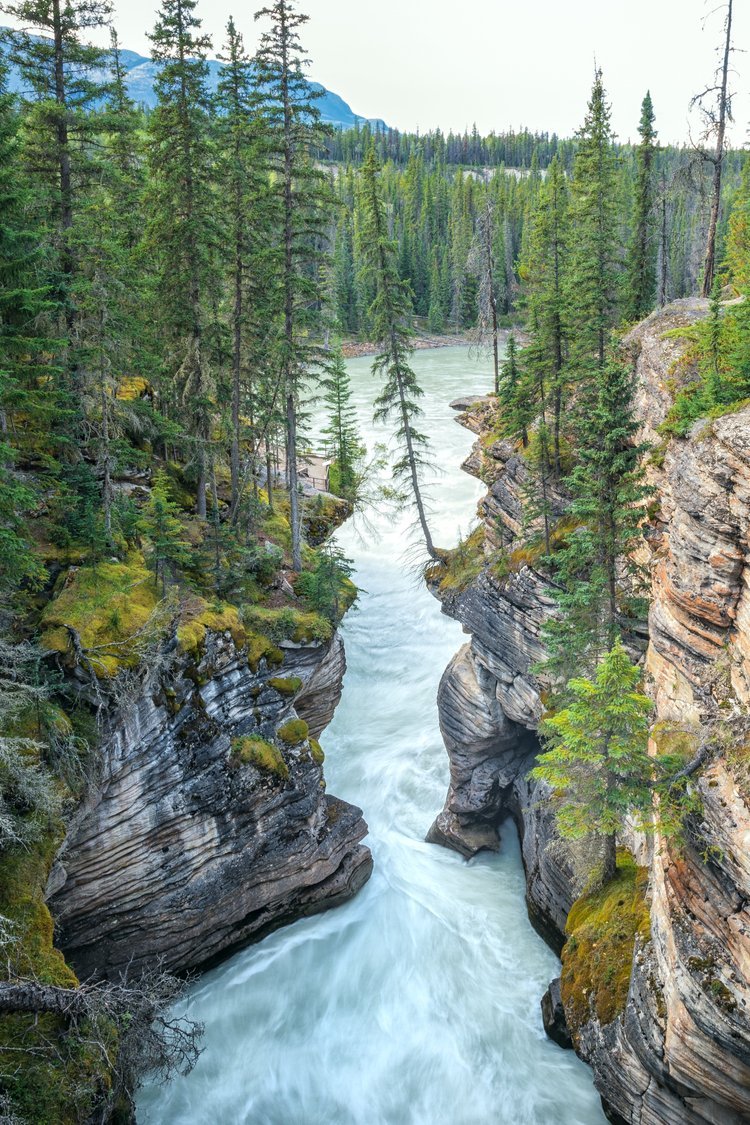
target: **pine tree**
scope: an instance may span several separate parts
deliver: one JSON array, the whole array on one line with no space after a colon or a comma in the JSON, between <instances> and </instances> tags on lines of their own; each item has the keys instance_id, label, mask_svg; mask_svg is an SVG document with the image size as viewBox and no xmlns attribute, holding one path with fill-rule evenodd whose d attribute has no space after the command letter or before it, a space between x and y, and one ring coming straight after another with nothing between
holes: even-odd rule
<instances>
[{"instance_id":1,"label":"pine tree","mask_svg":"<svg viewBox=\"0 0 750 1125\"><path fill-rule=\"evenodd\" d=\"M251 407L252 391L248 366L248 336L252 323L252 312L247 307L248 287L252 282L248 275L254 266L256 275L262 269L260 258L270 252L270 230L267 181L264 177L266 158L261 100L255 80L251 57L245 52L243 39L231 18L227 26L227 41L222 61L226 64L219 83L217 106L220 112L218 126L221 149L219 176L226 202L225 231L230 250L232 355L231 360L231 449L230 453L232 509L236 509L240 499L240 456L243 408Z\"/></svg>"},{"instance_id":2,"label":"pine tree","mask_svg":"<svg viewBox=\"0 0 750 1125\"><path fill-rule=\"evenodd\" d=\"M144 513L144 529L150 543L150 547L147 552L147 563L153 570L157 589L161 583L162 595L166 594L167 580L170 575L174 576L179 567L190 561L191 555L190 545L185 538L183 525L178 517L179 507L170 497L170 483L166 473L160 470L154 476L150 497Z\"/></svg>"},{"instance_id":3,"label":"pine tree","mask_svg":"<svg viewBox=\"0 0 750 1125\"><path fill-rule=\"evenodd\" d=\"M150 176L146 246L155 271L155 312L173 351L162 405L186 423L196 468L196 512L201 519L206 518L206 491L212 407L205 344L207 290L215 283L215 201L212 194L213 154L210 135L207 53L211 40L200 32L200 21L193 15L197 0L163 0L152 36L152 58L160 66L154 87L159 101L149 120L148 159Z\"/></svg>"},{"instance_id":4,"label":"pine tree","mask_svg":"<svg viewBox=\"0 0 750 1125\"><path fill-rule=\"evenodd\" d=\"M570 269L568 275L568 302L570 310L570 352L571 376L576 383L585 383L606 365L609 333L618 318L620 250L618 235L619 224L616 162L610 118L611 114L603 84L601 72L597 72L584 124L578 135L579 145L575 160L571 197L571 226L575 233L571 248Z\"/></svg>"},{"instance_id":5,"label":"pine tree","mask_svg":"<svg viewBox=\"0 0 750 1125\"><path fill-rule=\"evenodd\" d=\"M24 31L6 30L10 46L9 58L18 67L31 108L27 125L27 162L49 191L50 218L57 232L56 242L59 248L59 298L66 310L67 325L71 327L74 314L68 291L74 268L74 258L70 242L77 192L89 161L89 144L96 131L96 120L90 111L107 91L100 74L106 71L104 52L82 40L109 23L112 11L111 0L23 0L4 5L4 11L15 18Z\"/></svg>"},{"instance_id":6,"label":"pine tree","mask_svg":"<svg viewBox=\"0 0 750 1125\"><path fill-rule=\"evenodd\" d=\"M363 246L365 254L365 270L371 281L375 294L369 313L375 337L380 350L373 364L373 372L384 380L383 387L376 401L375 419L381 421L397 419L396 437L403 443L404 451L394 467L395 476L409 483L428 554L434 559L439 559L429 530L419 474L427 464L428 440L413 425L421 413L418 401L423 392L409 363L413 350L409 323L410 307L408 287L399 277L396 266L396 249L388 233L386 213L379 187L379 167L374 147L371 145L362 170L361 183L361 205L363 213Z\"/></svg>"},{"instance_id":7,"label":"pine tree","mask_svg":"<svg viewBox=\"0 0 750 1125\"><path fill-rule=\"evenodd\" d=\"M323 432L330 457L333 462L331 474L331 490L345 498L354 499L357 485L357 466L361 458L363 448L356 421L356 412L351 399L350 379L342 352L338 349L322 374L321 385L324 401L329 411L329 421Z\"/></svg>"},{"instance_id":8,"label":"pine tree","mask_svg":"<svg viewBox=\"0 0 750 1125\"><path fill-rule=\"evenodd\" d=\"M750 157L746 156L743 164L741 183L730 217L724 265L732 284L741 292L750 291Z\"/></svg>"},{"instance_id":9,"label":"pine tree","mask_svg":"<svg viewBox=\"0 0 750 1125\"><path fill-rule=\"evenodd\" d=\"M477 320L475 335L478 346L492 350L495 394L499 394L500 376L497 267L495 257L495 209L492 201L488 201L479 213L474 237L468 258L469 268L477 280Z\"/></svg>"},{"instance_id":10,"label":"pine tree","mask_svg":"<svg viewBox=\"0 0 750 1125\"><path fill-rule=\"evenodd\" d=\"M298 572L302 567L302 518L298 481L298 402L302 383L321 359L321 310L324 300L324 264L323 242L332 200L326 176L316 166L311 155L321 148L326 135L312 92L302 70L306 62L298 34L310 18L296 11L290 0L278 0L256 13L256 18L268 17L272 27L263 33L257 56L259 79L264 91L265 109L269 119L271 159L278 171L277 194L281 228L280 251L281 306L280 385L286 407L286 478L289 495L292 538L292 567Z\"/></svg>"},{"instance_id":11,"label":"pine tree","mask_svg":"<svg viewBox=\"0 0 750 1125\"><path fill-rule=\"evenodd\" d=\"M644 821L652 811L655 764L648 752L649 721L652 710L652 700L636 690L640 676L639 669L631 663L622 645L618 642L603 658L593 679L577 678L569 683L571 698L569 706L545 721L541 732L552 747L540 756L530 776L549 785L558 798L557 823L563 836L574 839L599 837L604 843L602 882L606 884L615 877L617 864L617 838L630 814Z\"/></svg>"},{"instance_id":12,"label":"pine tree","mask_svg":"<svg viewBox=\"0 0 750 1125\"><path fill-rule=\"evenodd\" d=\"M645 513L644 506L648 493L640 461L645 447L634 444L638 426L633 410L633 376L631 366L617 356L608 358L587 395L587 410L577 414L575 431L577 464L566 481L573 497L569 512L579 526L555 556L556 576L560 586L558 598L563 617L550 623L547 636L550 653L549 667L565 680L575 670L590 670L630 624L628 614L618 603L618 585L625 580L637 590L639 575L633 554Z\"/></svg>"},{"instance_id":13,"label":"pine tree","mask_svg":"<svg viewBox=\"0 0 750 1125\"><path fill-rule=\"evenodd\" d=\"M637 171L635 188L632 239L628 250L625 317L632 321L640 320L653 310L656 292L657 244L655 233L655 175L656 133L654 127L655 116L651 96L649 91L643 100L639 129L641 142L637 150Z\"/></svg>"},{"instance_id":14,"label":"pine tree","mask_svg":"<svg viewBox=\"0 0 750 1125\"><path fill-rule=\"evenodd\" d=\"M521 268L530 323L533 327L533 345L526 349L525 365L531 380L537 387L551 418L552 455L551 468L558 479L562 473L561 441L567 388L565 366L568 352L569 292L566 281L569 258L570 231L569 224L569 194L565 175L560 161L555 157L539 190L531 224L527 254Z\"/></svg>"}]
</instances>

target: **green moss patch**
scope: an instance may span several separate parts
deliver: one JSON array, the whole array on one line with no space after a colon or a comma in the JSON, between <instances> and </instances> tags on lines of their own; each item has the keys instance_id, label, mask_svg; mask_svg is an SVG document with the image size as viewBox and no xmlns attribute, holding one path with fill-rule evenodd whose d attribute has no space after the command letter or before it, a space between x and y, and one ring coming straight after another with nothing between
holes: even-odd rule
<instances>
[{"instance_id":1,"label":"green moss patch","mask_svg":"<svg viewBox=\"0 0 750 1125\"><path fill-rule=\"evenodd\" d=\"M86 1025L72 1029L66 1020L53 1015L1 1014L0 1020L0 1088L8 1094L15 1110L22 1120L39 1125L74 1125L90 1118L109 1090L111 1079L104 1054L90 1043L85 1043ZM29 850L14 850L0 854L0 913L12 923L17 941L12 950L15 974L25 977L34 977L41 983L66 988L77 988L78 980L53 942L53 921L43 898L46 882L59 839L57 833L51 832ZM106 1038L105 1046L113 1058L117 1051L117 1033L114 1027L100 1026L97 1031ZM5 976L6 965L1 964L0 975Z\"/></svg>"},{"instance_id":2,"label":"green moss patch","mask_svg":"<svg viewBox=\"0 0 750 1125\"><path fill-rule=\"evenodd\" d=\"M325 758L324 752L319 742L313 738L309 740L311 758L316 765L321 766L324 764Z\"/></svg>"},{"instance_id":3,"label":"green moss patch","mask_svg":"<svg viewBox=\"0 0 750 1125\"><path fill-rule=\"evenodd\" d=\"M202 650L207 632L230 633L237 649L243 647L247 640L247 634L238 611L235 607L223 602L211 604L197 597L191 604L177 630L177 640L182 651L197 658Z\"/></svg>"},{"instance_id":4,"label":"green moss patch","mask_svg":"<svg viewBox=\"0 0 750 1125\"><path fill-rule=\"evenodd\" d=\"M264 772L273 774L283 780L289 780L289 769L278 747L258 737L250 736L232 740L231 759L238 764L251 765Z\"/></svg>"},{"instance_id":5,"label":"green moss patch","mask_svg":"<svg viewBox=\"0 0 750 1125\"><path fill-rule=\"evenodd\" d=\"M268 637L277 644L284 641L291 641L298 644L309 644L315 642L325 642L331 639L333 631L332 625L320 615L301 611L289 606L274 608L254 605L244 607L242 613L243 620L250 629Z\"/></svg>"},{"instance_id":6,"label":"green moss patch","mask_svg":"<svg viewBox=\"0 0 750 1125\"><path fill-rule=\"evenodd\" d=\"M645 941L650 937L650 916L646 899L647 871L639 867L628 853L621 851L618 856L618 868L616 878L605 886L581 896L571 909L566 928L568 938L562 954L561 990L568 1023L574 1039L594 1012L603 1026L612 1022L624 1009L628 994L636 936Z\"/></svg>"},{"instance_id":7,"label":"green moss patch","mask_svg":"<svg viewBox=\"0 0 750 1125\"><path fill-rule=\"evenodd\" d=\"M135 553L122 563L106 563L70 570L53 600L43 613L41 643L47 650L66 655L71 653L68 629L72 628L77 634L95 673L100 678L113 678L121 668L136 667L140 660L140 646L128 642L147 628L158 601L153 575L145 566L142 555Z\"/></svg>"},{"instance_id":8,"label":"green moss patch","mask_svg":"<svg viewBox=\"0 0 750 1125\"><path fill-rule=\"evenodd\" d=\"M248 659L248 664L253 673L257 673L261 660L265 659L268 665L277 667L284 663L284 653L266 636L260 633L250 632L247 637Z\"/></svg>"},{"instance_id":9,"label":"green moss patch","mask_svg":"<svg viewBox=\"0 0 750 1125\"><path fill-rule=\"evenodd\" d=\"M284 742L289 745L297 745L307 740L309 733L309 726L304 720L298 719L293 719L284 724L278 731L278 737Z\"/></svg>"},{"instance_id":10,"label":"green moss patch","mask_svg":"<svg viewBox=\"0 0 750 1125\"><path fill-rule=\"evenodd\" d=\"M480 524L469 536L466 540L462 540L454 550L441 552L441 564L431 566L427 578L428 582L438 582L440 592L463 591L478 577L486 564L485 551L485 536L484 525Z\"/></svg>"},{"instance_id":11,"label":"green moss patch","mask_svg":"<svg viewBox=\"0 0 750 1125\"><path fill-rule=\"evenodd\" d=\"M282 678L284 677L275 677L268 680L268 686L281 695L290 697L294 696L299 692L303 685L303 681L298 677Z\"/></svg>"}]
</instances>

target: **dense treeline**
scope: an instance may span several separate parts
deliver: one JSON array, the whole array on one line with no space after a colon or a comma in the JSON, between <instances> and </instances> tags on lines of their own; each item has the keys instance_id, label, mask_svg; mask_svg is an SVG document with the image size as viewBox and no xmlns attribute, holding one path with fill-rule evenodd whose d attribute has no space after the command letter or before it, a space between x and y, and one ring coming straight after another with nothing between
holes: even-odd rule
<instances>
[{"instance_id":1,"label":"dense treeline","mask_svg":"<svg viewBox=\"0 0 750 1125\"><path fill-rule=\"evenodd\" d=\"M258 52L251 58L235 21L215 48L202 32L195 0L162 0L151 37L158 103L147 115L127 98L116 36L107 52L88 44L111 20L109 0L21 0L2 6L29 30L6 33L6 50L25 83L22 98L8 96L0 69L0 556L0 860L0 931L7 976L71 989L76 982L53 946L43 890L65 812L86 789L100 709L121 697L149 661L158 676L167 636L188 647L207 628L248 627L262 646L300 635L324 641L354 595L348 561L322 542L332 522L330 501L302 484L305 402L320 393L331 415L324 433L333 489L356 504L363 482L362 454L337 337L358 335L376 341L377 416L392 424L398 450L393 474L413 505L432 564L446 570L451 560L432 540L420 484L429 446L419 427L421 388L410 364L413 318L433 332L470 329L494 357L498 433L517 445L528 467L527 521L559 593L560 616L549 629L547 674L571 723L587 689L569 686L573 671L591 676L604 716L588 740L601 738L610 702L638 680L622 646L637 639L643 589L631 561L646 502L633 410L632 374L613 333L671 298L692 294L718 268L710 317L690 340L699 375L679 394L669 426L678 434L698 416L730 407L750 391L747 305L723 310L721 285L748 291L750 172L721 142L703 154L659 148L654 106L644 99L637 147L616 146L601 76L597 77L584 126L574 141L528 134L486 138L326 132L304 74L303 17L289 0L268 0ZM108 1009L101 1053L83 1059L55 1022L68 1054L37 1052L33 1088L15 1065L0 1080L26 1113L43 1090L47 1120L60 1119L60 1100L73 1084L80 1117L91 1116L110 1056L128 1038L129 1020ZM610 875L620 814L650 808L651 769L641 754L645 703L633 698L622 752L631 751L627 789L604 786L598 823ZM499 329L523 321L529 343L521 350L512 338L501 370ZM218 95L208 93L207 57L217 48L225 64ZM570 796L576 780L548 758L543 776ZM26 1013L21 1024L1 1021L0 1038L38 1034ZM492 565L503 580L514 564L503 549Z\"/></svg>"},{"instance_id":2,"label":"dense treeline","mask_svg":"<svg viewBox=\"0 0 750 1125\"><path fill-rule=\"evenodd\" d=\"M367 126L329 136L324 155L335 164L335 191L343 206L335 229L333 282L336 313L345 333L368 335L367 296L361 286L357 173L371 143L384 167L383 179L393 233L398 243L402 275L412 288L414 311L422 328L436 332L474 329L479 318L475 238L483 216L491 212L491 238L496 266L494 287L499 316L504 324L520 320L521 275L532 215L540 185L553 164L570 178L580 145L578 138L565 142L527 133L481 139L475 134L462 138L374 132ZM654 147L651 172L653 187L649 205L654 227L648 238L660 265L660 303L693 294L701 277L710 209L711 165L691 148ZM633 197L639 190L638 145L618 146L612 140L617 170L613 181L623 246L632 239ZM720 256L727 234L727 218L739 185L743 154L729 151L724 159L723 203L717 235ZM642 309L632 306L634 319Z\"/></svg>"}]
</instances>

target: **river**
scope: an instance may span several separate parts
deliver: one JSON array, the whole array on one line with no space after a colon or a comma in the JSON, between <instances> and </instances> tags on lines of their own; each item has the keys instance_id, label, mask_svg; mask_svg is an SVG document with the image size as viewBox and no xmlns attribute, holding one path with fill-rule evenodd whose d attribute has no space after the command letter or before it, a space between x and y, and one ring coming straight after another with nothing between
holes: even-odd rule
<instances>
[{"instance_id":1,"label":"river","mask_svg":"<svg viewBox=\"0 0 750 1125\"><path fill-rule=\"evenodd\" d=\"M339 532L338 541L355 563L361 601L342 626L349 660L343 699L323 739L328 789L365 809L375 864L373 878L354 900L338 910L288 926L206 974L192 988L182 1007L206 1026L205 1050L191 1076L140 1092L137 1121L153 1125L601 1125L605 1120L587 1066L545 1039L539 1008L540 997L560 965L531 927L524 906L524 879L515 828L505 825L502 853L465 862L453 853L425 843L424 836L445 798L449 769L438 726L436 691L444 668L466 638L414 576L408 563L408 517L385 512L371 517L376 535L352 521ZM429 434L443 471L433 484L433 534L438 545L451 546L467 531L483 486L459 470L474 438L457 424L448 402L465 393L486 393L491 387L490 366L459 347L416 353L413 364L425 389L423 431ZM371 422L375 387L368 358L348 361L361 430L370 446L386 433Z\"/></svg>"}]
</instances>

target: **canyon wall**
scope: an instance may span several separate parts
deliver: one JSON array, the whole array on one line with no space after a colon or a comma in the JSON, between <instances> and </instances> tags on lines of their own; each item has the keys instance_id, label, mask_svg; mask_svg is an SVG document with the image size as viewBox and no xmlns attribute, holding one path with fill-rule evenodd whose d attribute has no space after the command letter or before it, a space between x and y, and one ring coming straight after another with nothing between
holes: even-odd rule
<instances>
[{"instance_id":1,"label":"canyon wall","mask_svg":"<svg viewBox=\"0 0 750 1125\"><path fill-rule=\"evenodd\" d=\"M62 948L81 978L95 972L112 978L128 967L136 970L158 957L166 967L180 972L202 966L290 920L334 906L353 895L368 878L373 864L369 850L360 843L368 831L360 810L326 794L319 737L338 703L345 664L343 644L336 633L331 643L288 644L255 660L226 633L208 631L201 651L192 658L178 652L156 689L145 689L106 717L101 744L102 774L73 820L50 877L48 893ZM261 738L276 751L267 763L242 753L243 737Z\"/></svg>"},{"instance_id":2,"label":"canyon wall","mask_svg":"<svg viewBox=\"0 0 750 1125\"><path fill-rule=\"evenodd\" d=\"M713 1122L729 1125L750 1119L750 764L747 716L750 687L750 407L695 426L686 438L665 439L657 432L670 407L676 378L690 378L676 367L685 343L670 333L705 316L708 302L682 301L654 314L627 337L636 367L638 415L644 439L653 444L647 471L655 491L643 554L653 580L644 678L655 705L654 738L681 737L697 750L708 747L707 762L693 783L699 801L682 848L658 838L632 841L639 862L648 867L649 938L636 940L628 995L617 1014L603 1026L590 996L588 1014L576 1021L573 1037L577 1051L590 1063L611 1120L646 1125ZM444 610L462 623L472 639L447 670L440 689L441 723L451 763L451 789L429 837L469 855L498 843L498 824L511 812L521 825L530 914L540 931L558 948L564 943L566 919L580 889L572 850L557 836L545 791L526 780L535 753L534 732L543 711L543 690L532 670L543 653L541 629L555 607L550 582L531 546L521 513L526 467L521 453L506 442L491 440L491 405L483 400L461 417L481 437L466 467L481 474L490 488L479 509L485 530L487 564L465 590L442 592ZM565 518L565 496L553 497L556 517ZM505 563L500 569L494 562L500 547Z\"/></svg>"}]
</instances>

